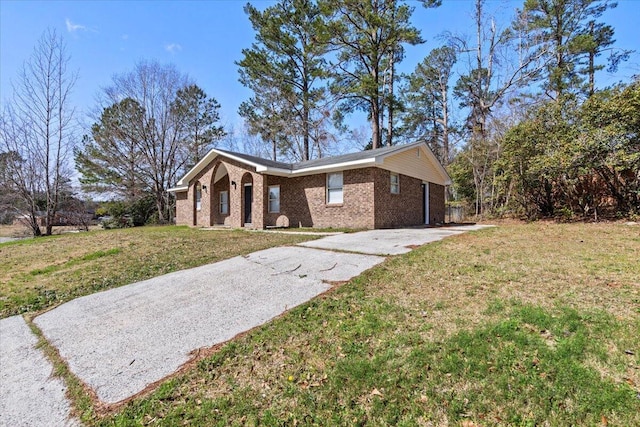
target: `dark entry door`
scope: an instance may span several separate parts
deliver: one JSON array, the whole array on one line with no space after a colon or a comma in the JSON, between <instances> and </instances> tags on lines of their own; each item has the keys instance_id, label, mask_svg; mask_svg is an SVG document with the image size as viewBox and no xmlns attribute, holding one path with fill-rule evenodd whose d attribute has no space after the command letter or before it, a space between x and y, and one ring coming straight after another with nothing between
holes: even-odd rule
<instances>
[{"instance_id":1,"label":"dark entry door","mask_svg":"<svg viewBox=\"0 0 640 427\"><path fill-rule=\"evenodd\" d=\"M244 185L244 221L246 225L252 223L252 199L253 201L252 192L252 185Z\"/></svg>"}]
</instances>

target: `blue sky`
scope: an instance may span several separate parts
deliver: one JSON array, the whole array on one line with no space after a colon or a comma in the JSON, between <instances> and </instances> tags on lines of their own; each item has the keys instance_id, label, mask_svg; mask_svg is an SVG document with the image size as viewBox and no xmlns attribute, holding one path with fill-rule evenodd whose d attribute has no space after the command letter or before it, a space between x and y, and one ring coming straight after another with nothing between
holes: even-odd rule
<instances>
[{"instance_id":1,"label":"blue sky","mask_svg":"<svg viewBox=\"0 0 640 427\"><path fill-rule=\"evenodd\" d=\"M53 28L64 37L71 59L71 68L79 71L79 79L74 90L73 101L81 115L95 107L95 98L101 87L109 85L112 75L131 70L136 62L142 59L155 59L162 63L172 63L195 80L208 94L220 101L223 124L238 124L237 107L252 94L238 82L237 62L241 57L241 50L251 45L254 34L243 8L245 1L223 0L189 1L15 1L0 0L0 98L4 104L11 94L11 80L15 80L22 63L29 57L38 39L47 28ZM468 0L444 0L444 5L436 9L425 9L415 2L414 25L420 29L427 43L414 47L408 47L406 59L401 65L401 71L408 72L434 48L440 45L437 36L447 30L456 33L473 32L471 17L473 3ZM615 27L618 47L640 51L640 0L620 0L618 8L608 11L602 19ZM598 77L600 86L627 79L636 74L640 74L640 55L636 52L615 76L610 76L603 73ZM489 7L506 17L524 2L495 0L489 3ZM264 0L251 2L258 7L263 8L274 2Z\"/></svg>"}]
</instances>

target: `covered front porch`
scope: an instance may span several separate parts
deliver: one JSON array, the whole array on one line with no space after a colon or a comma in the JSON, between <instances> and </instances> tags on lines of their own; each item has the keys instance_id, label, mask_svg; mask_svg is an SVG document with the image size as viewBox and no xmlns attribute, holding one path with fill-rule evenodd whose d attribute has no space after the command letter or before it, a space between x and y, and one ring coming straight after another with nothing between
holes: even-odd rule
<instances>
[{"instance_id":1,"label":"covered front porch","mask_svg":"<svg viewBox=\"0 0 640 427\"><path fill-rule=\"evenodd\" d=\"M185 211L189 218L183 218L183 223L201 227L220 226L227 226L236 228L264 229L264 213L266 208L265 204L268 196L264 184L265 176L255 172L232 160L219 158L190 182L187 191L177 192L177 212Z\"/></svg>"}]
</instances>

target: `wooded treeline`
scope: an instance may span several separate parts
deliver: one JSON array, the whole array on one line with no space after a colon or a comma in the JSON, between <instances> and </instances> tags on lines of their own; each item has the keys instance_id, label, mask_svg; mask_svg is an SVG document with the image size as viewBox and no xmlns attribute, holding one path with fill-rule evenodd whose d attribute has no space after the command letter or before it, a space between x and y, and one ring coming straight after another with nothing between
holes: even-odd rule
<instances>
[{"instance_id":1,"label":"wooded treeline","mask_svg":"<svg viewBox=\"0 0 640 427\"><path fill-rule=\"evenodd\" d=\"M465 203L478 215L512 215L524 217L594 218L640 215L640 84L638 78L601 90L596 82L599 70L613 71L632 53L615 47L614 28L601 20L604 11L617 5L609 0L525 0L507 23L491 15L490 2L479 0L459 4L472 10L468 34L446 34L425 44L425 56L410 74L399 72L408 45L424 45L420 29L411 22L415 4L437 15L441 0L406 2L396 0L281 0L263 9L247 3L245 10L255 32L255 43L243 50L238 65L240 82L254 92L239 108L248 136L258 138L257 150L279 160L304 160L325 156L342 140L357 138L363 149L425 140L455 181L448 193L449 201ZM3 107L0 153L0 204L28 214L35 235L41 233L36 217L44 212L45 234L50 233L63 189L72 176L72 156L84 190L121 201L120 209L139 222L172 222L174 202L168 190L184 173L226 136L219 117L220 105L174 66L141 60L130 72L114 76L111 84L100 91L90 130L81 132L73 124L74 109L67 102L76 75L67 69L68 59L61 37L47 31L24 68L11 102ZM366 136L349 128L356 112L370 123Z\"/></svg>"},{"instance_id":2,"label":"wooded treeline","mask_svg":"<svg viewBox=\"0 0 640 427\"><path fill-rule=\"evenodd\" d=\"M448 199L468 203L476 214L510 214L529 218L558 217L566 218L628 216L640 213L638 198L638 129L632 127L640 113L636 100L638 79L613 88L597 90L596 73L605 68L612 72L632 53L615 47L614 27L599 21L605 11L617 4L606 0L526 0L502 29L488 9L491 3L481 0L460 4L474 7L470 34L443 34L440 46L433 47L410 75L397 72L406 46L424 43L419 30L410 22L414 7L397 0L283 0L261 11L248 4L245 9L257 34L253 45L244 51L239 64L242 82L256 94L240 108L251 132L261 136L272 155L303 160L322 155L326 143L337 137L348 115L359 110L367 115L371 129L366 149L424 139L455 180ZM437 8L441 1L420 1L423 7Z\"/></svg>"}]
</instances>

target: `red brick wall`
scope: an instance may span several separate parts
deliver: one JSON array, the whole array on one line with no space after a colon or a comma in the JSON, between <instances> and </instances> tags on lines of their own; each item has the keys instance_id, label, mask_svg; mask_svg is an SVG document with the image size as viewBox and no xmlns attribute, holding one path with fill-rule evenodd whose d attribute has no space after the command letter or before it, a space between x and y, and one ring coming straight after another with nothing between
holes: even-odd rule
<instances>
[{"instance_id":1,"label":"red brick wall","mask_svg":"<svg viewBox=\"0 0 640 427\"><path fill-rule=\"evenodd\" d=\"M421 180L400 174L399 176L400 184L400 190L399 194L392 194L390 180L391 171L380 169L375 169L375 183L376 187L375 196L375 228L386 228L408 226L414 226L424 224L423 189Z\"/></svg>"},{"instance_id":2,"label":"red brick wall","mask_svg":"<svg viewBox=\"0 0 640 427\"><path fill-rule=\"evenodd\" d=\"M375 168L360 169L343 171L343 203L339 205L326 205L326 173L292 178L288 178L273 176L266 176L267 183L265 187L265 226L285 226L298 227L337 228L341 227L358 228L373 228L373 182L372 175ZM266 188L270 185L280 185L280 213L268 213L268 203Z\"/></svg>"},{"instance_id":3,"label":"red brick wall","mask_svg":"<svg viewBox=\"0 0 640 427\"><path fill-rule=\"evenodd\" d=\"M430 225L444 224L445 219L445 187L434 183L429 183L429 197Z\"/></svg>"},{"instance_id":4,"label":"red brick wall","mask_svg":"<svg viewBox=\"0 0 640 427\"><path fill-rule=\"evenodd\" d=\"M182 192L176 192L176 224L181 225L191 225L192 220L193 216L193 210L191 205L188 199L188 194L186 190Z\"/></svg>"}]
</instances>

